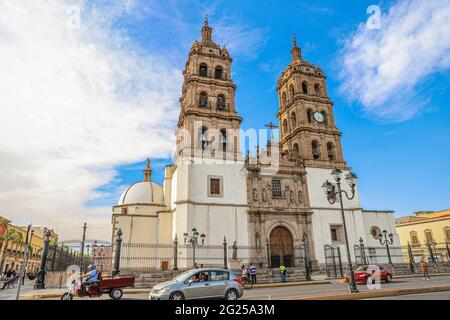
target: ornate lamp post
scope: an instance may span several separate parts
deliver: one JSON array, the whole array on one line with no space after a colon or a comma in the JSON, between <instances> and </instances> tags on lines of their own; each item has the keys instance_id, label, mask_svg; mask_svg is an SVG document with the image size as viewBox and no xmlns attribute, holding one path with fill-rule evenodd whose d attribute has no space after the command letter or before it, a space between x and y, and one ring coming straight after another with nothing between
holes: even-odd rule
<instances>
[{"instance_id":1,"label":"ornate lamp post","mask_svg":"<svg viewBox=\"0 0 450 320\"><path fill-rule=\"evenodd\" d=\"M198 231L194 227L192 230L192 234L190 237L187 232L183 234L184 238L184 242L185 246L191 246L193 249L193 265L195 265L195 248L203 246L206 238L205 234L203 234L199 235ZM201 241L199 244L199 236Z\"/></svg>"},{"instance_id":2,"label":"ornate lamp post","mask_svg":"<svg viewBox=\"0 0 450 320\"><path fill-rule=\"evenodd\" d=\"M388 263L392 265L392 262L390 253L389 246L393 244L393 234L391 233L388 235L386 230L383 230L379 237L380 244L386 246L386 249L388 257Z\"/></svg>"},{"instance_id":3,"label":"ornate lamp post","mask_svg":"<svg viewBox=\"0 0 450 320\"><path fill-rule=\"evenodd\" d=\"M324 190L328 200L329 204L334 204L337 198L339 198L341 212L343 223L343 227L347 254L347 258L349 266L350 280L350 292L355 293L360 291L357 289L351 260L350 247L349 247L347 230L343 202L343 194L349 200L353 199L355 195L355 189L357 176L351 172L346 175L345 178L351 189L351 196L346 191L341 189L341 180L343 172L340 169L336 168L331 173L336 182L336 186L327 180L323 183L322 187Z\"/></svg>"},{"instance_id":4,"label":"ornate lamp post","mask_svg":"<svg viewBox=\"0 0 450 320\"><path fill-rule=\"evenodd\" d=\"M48 229L43 236L45 236L43 250L41 256L41 261L39 271L37 276L37 280L36 280L34 285L34 289L44 289L45 287L45 279L46 267L48 251L50 241L51 233Z\"/></svg>"},{"instance_id":5,"label":"ornate lamp post","mask_svg":"<svg viewBox=\"0 0 450 320\"><path fill-rule=\"evenodd\" d=\"M310 271L311 271L310 266L309 255L308 244L307 239L305 233L302 238L302 243L304 260L305 270L305 276L307 281L309 281L311 280L311 276Z\"/></svg>"}]
</instances>

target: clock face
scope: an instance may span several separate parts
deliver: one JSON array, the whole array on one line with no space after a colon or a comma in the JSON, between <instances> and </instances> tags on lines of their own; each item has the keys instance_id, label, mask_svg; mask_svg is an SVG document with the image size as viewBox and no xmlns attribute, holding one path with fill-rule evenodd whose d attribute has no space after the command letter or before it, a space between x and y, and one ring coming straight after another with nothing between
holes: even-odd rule
<instances>
[{"instance_id":1,"label":"clock face","mask_svg":"<svg viewBox=\"0 0 450 320\"><path fill-rule=\"evenodd\" d=\"M322 113L318 112L315 112L314 114L314 118L318 123L322 123L324 121L324 117Z\"/></svg>"}]
</instances>

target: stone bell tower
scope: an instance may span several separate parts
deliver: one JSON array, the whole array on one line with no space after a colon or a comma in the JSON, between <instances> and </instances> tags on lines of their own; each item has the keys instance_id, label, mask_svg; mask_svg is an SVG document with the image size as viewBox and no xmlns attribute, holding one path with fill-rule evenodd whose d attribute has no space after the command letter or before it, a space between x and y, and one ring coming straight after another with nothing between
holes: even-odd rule
<instances>
[{"instance_id":1,"label":"stone bell tower","mask_svg":"<svg viewBox=\"0 0 450 320\"><path fill-rule=\"evenodd\" d=\"M206 18L201 31L201 41L195 41L192 46L183 72L184 80L180 102L181 108L177 128L177 156L183 156L194 155L202 157L221 157L226 155L228 159L236 159L239 154L239 138L238 133L242 119L236 112L235 99L235 93L236 87L231 78L231 68L232 60L226 48L215 43L212 39L212 30Z\"/></svg>"},{"instance_id":2,"label":"stone bell tower","mask_svg":"<svg viewBox=\"0 0 450 320\"><path fill-rule=\"evenodd\" d=\"M235 100L236 87L231 78L231 68L232 60L226 48L215 43L212 38L212 30L206 18L201 31L201 40L193 43L183 72L184 80L180 102L181 108L177 128L177 150L171 172L171 210L173 214L173 238L183 239L183 233L190 233L193 228L206 235L205 245L221 245L224 238L244 246L248 245L247 198L244 160L239 149L239 130L242 119L236 111ZM183 250L183 256L189 254ZM205 261L205 265L211 262Z\"/></svg>"},{"instance_id":3,"label":"stone bell tower","mask_svg":"<svg viewBox=\"0 0 450 320\"><path fill-rule=\"evenodd\" d=\"M333 103L328 96L326 86L326 77L319 65L316 67L302 58L301 50L298 46L294 35L293 42L293 48L291 49L292 61L282 73L277 82L277 91L279 99L279 110L277 114L280 127L280 145L284 153L289 153L290 158L298 158L304 160L304 166L324 168L347 168L344 160L340 140L341 133L335 126L333 111Z\"/></svg>"}]
</instances>

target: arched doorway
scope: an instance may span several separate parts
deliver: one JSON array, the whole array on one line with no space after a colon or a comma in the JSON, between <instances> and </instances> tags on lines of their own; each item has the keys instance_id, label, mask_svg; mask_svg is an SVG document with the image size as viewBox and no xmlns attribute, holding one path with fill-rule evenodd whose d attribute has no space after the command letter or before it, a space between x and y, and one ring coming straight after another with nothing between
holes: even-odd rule
<instances>
[{"instance_id":1,"label":"arched doorway","mask_svg":"<svg viewBox=\"0 0 450 320\"><path fill-rule=\"evenodd\" d=\"M270 246L271 264L272 268L279 267L282 262L286 267L294 267L294 257L293 240L290 231L286 228L282 226L276 226L272 231L270 235Z\"/></svg>"}]
</instances>

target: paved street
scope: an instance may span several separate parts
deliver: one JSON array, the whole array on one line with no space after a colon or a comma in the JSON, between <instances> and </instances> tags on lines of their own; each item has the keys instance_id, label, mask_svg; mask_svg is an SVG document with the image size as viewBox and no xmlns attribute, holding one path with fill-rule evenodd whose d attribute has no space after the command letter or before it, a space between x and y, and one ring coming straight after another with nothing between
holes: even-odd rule
<instances>
[{"instance_id":1,"label":"paved street","mask_svg":"<svg viewBox=\"0 0 450 320\"><path fill-rule=\"evenodd\" d=\"M332 283L332 284L297 286L252 289L244 291L244 295L242 299L253 300L266 300L270 299L275 300L284 300L295 299L313 296L317 296L333 294L347 293L347 284L343 283ZM443 277L432 277L431 280L427 281L420 278L408 278L398 279L389 284L383 283L381 285L381 289L409 288L418 287L437 286L450 285L450 276ZM433 296L444 298L445 296L450 297L450 292L445 292L445 294L435 293L428 294L408 295L402 297L411 297L408 299L432 299ZM147 299L147 293L142 293L140 294L128 294L124 295L124 299ZM368 288L364 285L358 285L359 291L368 291ZM382 299L399 299L403 296L397 296L395 297L387 297ZM103 299L108 299L110 298L104 295Z\"/></svg>"},{"instance_id":2,"label":"paved street","mask_svg":"<svg viewBox=\"0 0 450 320\"><path fill-rule=\"evenodd\" d=\"M347 293L347 284L343 283L333 283L331 284L294 286L263 288L256 288L244 291L244 295L242 299L253 300L266 300L270 299L275 300L282 300L297 299L309 297ZM381 283L381 290L386 289L408 288L438 286L450 285L450 276L442 276L438 277L433 277L428 281L418 278L407 278L395 279L391 284ZM379 299L392 299L396 300L415 299L427 300L431 299L450 300L450 292L435 292L437 293L411 294L402 296L384 297ZM0 290L0 300L15 299L15 289ZM147 300L147 293L140 293L138 294L124 294L123 299L131 300L142 299ZM32 289L32 282L28 281L22 291L24 293ZM370 291L365 285L358 285L359 291ZM106 294L99 299L110 299ZM88 300L91 298L82 298Z\"/></svg>"}]
</instances>

